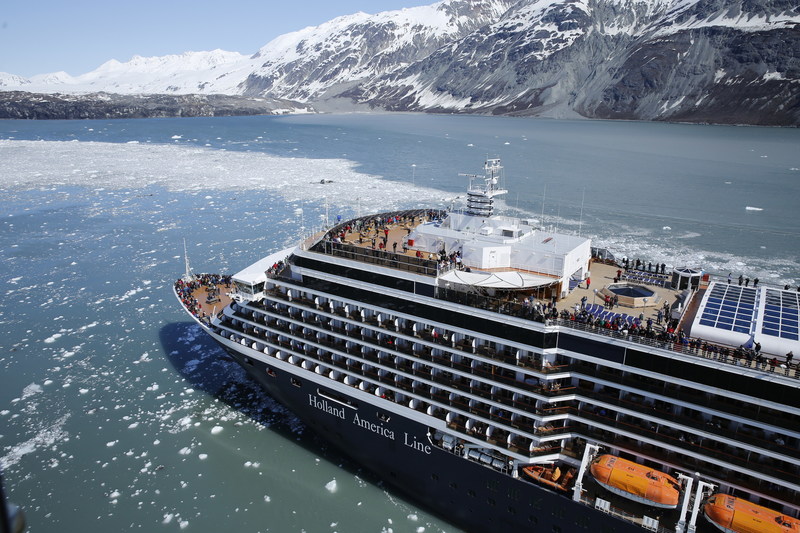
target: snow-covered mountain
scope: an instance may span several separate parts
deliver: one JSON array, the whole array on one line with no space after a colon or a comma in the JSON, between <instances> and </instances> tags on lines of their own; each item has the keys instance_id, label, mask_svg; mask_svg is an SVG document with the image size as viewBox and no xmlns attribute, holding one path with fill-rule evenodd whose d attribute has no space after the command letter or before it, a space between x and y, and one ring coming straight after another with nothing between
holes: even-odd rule
<instances>
[{"instance_id":1,"label":"snow-covered mountain","mask_svg":"<svg viewBox=\"0 0 800 533\"><path fill-rule=\"evenodd\" d=\"M368 15L363 13L338 18L316 27L312 27L277 38L260 50L253 58L260 63L241 88L246 95L269 93L277 97L305 101L333 95L339 90L379 76L401 70L423 59L440 48L469 35L497 19L518 0L446 0L432 5Z\"/></svg>"},{"instance_id":2,"label":"snow-covered mountain","mask_svg":"<svg viewBox=\"0 0 800 533\"><path fill-rule=\"evenodd\" d=\"M318 108L344 101L389 110L435 111L766 124L800 125L800 6L792 0L443 0L432 5L368 15L360 12L278 37L251 56L217 50L151 58L136 57L124 63L111 60L94 71L74 78L62 73L28 79L0 74L0 90L71 93L106 92L128 94L220 94L287 99L314 104Z\"/></svg>"},{"instance_id":3,"label":"snow-covered mountain","mask_svg":"<svg viewBox=\"0 0 800 533\"><path fill-rule=\"evenodd\" d=\"M562 1L538 0L519 2L500 19L405 69L361 84L345 93L358 101L395 110L473 111L495 113L568 115L575 113L588 117L780 124L800 124L800 6L784 0L644 0Z\"/></svg>"},{"instance_id":4,"label":"snow-covered mountain","mask_svg":"<svg viewBox=\"0 0 800 533\"><path fill-rule=\"evenodd\" d=\"M219 50L147 58L137 56L126 62L111 60L91 72L73 78L64 72L33 77L29 80L0 73L0 89L48 93L77 93L108 92L124 94L170 93L175 94L220 94L270 97L306 101L318 99L334 87L353 83L394 71L423 58L443 45L454 41L499 18L516 0L444 0L431 5L386 12L370 15L363 13L339 17L325 23L280 36L267 44L251 56Z\"/></svg>"}]
</instances>

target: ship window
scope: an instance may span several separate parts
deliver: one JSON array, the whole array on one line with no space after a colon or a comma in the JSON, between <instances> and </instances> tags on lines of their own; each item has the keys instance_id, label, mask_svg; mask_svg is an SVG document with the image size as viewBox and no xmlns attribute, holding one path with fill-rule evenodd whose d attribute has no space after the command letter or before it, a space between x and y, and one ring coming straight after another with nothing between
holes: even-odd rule
<instances>
[{"instance_id":1,"label":"ship window","mask_svg":"<svg viewBox=\"0 0 800 533\"><path fill-rule=\"evenodd\" d=\"M467 492L467 494L471 497L476 497L476 492L474 490L470 489Z\"/></svg>"},{"instance_id":2,"label":"ship window","mask_svg":"<svg viewBox=\"0 0 800 533\"><path fill-rule=\"evenodd\" d=\"M439 480L439 476L437 474L433 473L432 475L431 473L431 479L435 481L437 481Z\"/></svg>"},{"instance_id":3,"label":"ship window","mask_svg":"<svg viewBox=\"0 0 800 533\"><path fill-rule=\"evenodd\" d=\"M295 378L291 378L291 384L295 386L296 387L301 387L302 384L301 384L300 380L299 380Z\"/></svg>"},{"instance_id":4,"label":"ship window","mask_svg":"<svg viewBox=\"0 0 800 533\"><path fill-rule=\"evenodd\" d=\"M254 363L253 362L249 357L245 357L244 360L245 363L251 366L253 366Z\"/></svg>"},{"instance_id":5,"label":"ship window","mask_svg":"<svg viewBox=\"0 0 800 533\"><path fill-rule=\"evenodd\" d=\"M276 378L276 373L272 368L268 367L267 366L266 371L267 375L274 378L275 376Z\"/></svg>"},{"instance_id":6,"label":"ship window","mask_svg":"<svg viewBox=\"0 0 800 533\"><path fill-rule=\"evenodd\" d=\"M530 522L533 524L537 524L538 523L538 519L537 517L533 515L529 515L528 520Z\"/></svg>"},{"instance_id":7,"label":"ship window","mask_svg":"<svg viewBox=\"0 0 800 533\"><path fill-rule=\"evenodd\" d=\"M449 485L451 489L457 489L457 484L455 482L451 482Z\"/></svg>"},{"instance_id":8,"label":"ship window","mask_svg":"<svg viewBox=\"0 0 800 533\"><path fill-rule=\"evenodd\" d=\"M487 503L492 506L494 506L496 505L496 501L492 498L487 498Z\"/></svg>"},{"instance_id":9,"label":"ship window","mask_svg":"<svg viewBox=\"0 0 800 533\"><path fill-rule=\"evenodd\" d=\"M508 512L513 515L517 514L516 513L516 511L514 507L509 506L508 508Z\"/></svg>"}]
</instances>

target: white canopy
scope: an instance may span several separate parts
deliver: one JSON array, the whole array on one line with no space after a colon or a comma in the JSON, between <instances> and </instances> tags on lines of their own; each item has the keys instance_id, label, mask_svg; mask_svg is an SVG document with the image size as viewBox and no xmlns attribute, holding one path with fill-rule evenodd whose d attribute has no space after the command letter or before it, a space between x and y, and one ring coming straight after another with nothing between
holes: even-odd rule
<instances>
[{"instance_id":1,"label":"white canopy","mask_svg":"<svg viewBox=\"0 0 800 533\"><path fill-rule=\"evenodd\" d=\"M498 272L468 272L456 270L452 270L438 278L443 281L457 284L491 288L508 289L519 289L546 286L558 281L557 279L514 271Z\"/></svg>"}]
</instances>

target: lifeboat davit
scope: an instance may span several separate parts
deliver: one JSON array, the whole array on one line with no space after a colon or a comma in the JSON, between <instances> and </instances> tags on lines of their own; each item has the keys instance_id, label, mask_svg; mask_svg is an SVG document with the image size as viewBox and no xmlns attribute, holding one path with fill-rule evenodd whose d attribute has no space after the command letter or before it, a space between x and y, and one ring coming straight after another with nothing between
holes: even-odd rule
<instances>
[{"instance_id":1,"label":"lifeboat davit","mask_svg":"<svg viewBox=\"0 0 800 533\"><path fill-rule=\"evenodd\" d=\"M713 494L704 505L704 513L707 519L720 530L727 533L800 533L800 520L788 516L768 508L754 504L746 500L725 494Z\"/></svg>"},{"instance_id":2,"label":"lifeboat davit","mask_svg":"<svg viewBox=\"0 0 800 533\"><path fill-rule=\"evenodd\" d=\"M591 462L590 470L595 480L608 490L618 495L640 503L661 508L674 509L679 504L680 484L675 478L664 473L625 459L606 454L596 458Z\"/></svg>"}]
</instances>

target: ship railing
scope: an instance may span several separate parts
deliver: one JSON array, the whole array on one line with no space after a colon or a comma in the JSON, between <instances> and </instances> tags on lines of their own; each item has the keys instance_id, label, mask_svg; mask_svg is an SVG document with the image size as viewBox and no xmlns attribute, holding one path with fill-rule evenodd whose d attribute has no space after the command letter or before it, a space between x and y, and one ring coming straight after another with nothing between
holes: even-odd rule
<instances>
[{"instance_id":1,"label":"ship railing","mask_svg":"<svg viewBox=\"0 0 800 533\"><path fill-rule=\"evenodd\" d=\"M309 358L325 364L331 364L347 373L373 380L367 386L369 390L374 390L376 383L383 382L376 370L364 368L360 363L347 360L340 360L338 364L325 357L316 357L314 348L307 345L298 344L293 334L289 332L289 338L280 340L270 339L267 343L276 346L280 346L300 357L297 364ZM499 447L509 449L508 436L515 429L508 413L504 411L493 413L484 409L477 409L479 416L502 424L495 427L495 435L489 436L486 432L488 425L484 422L479 422L470 430L464 430L464 433ZM412 378L405 376L400 380L389 382L390 386L396 389L403 390L413 395L420 394L419 387L425 387L425 384L415 384ZM236 326L230 325L242 338L253 337L252 329L246 325L247 317L242 317L241 324ZM557 448L552 446L542 446L530 452L530 456L545 454L557 453ZM453 402L441 402L446 406L460 406L464 412L476 411L465 403ZM418 408L422 413L427 408L427 404L423 403ZM469 388L473 394L481 389ZM352 385L357 387L357 382L353 381ZM409 367L410 365L396 365ZM358 358L361 354L355 354Z\"/></svg>"},{"instance_id":2,"label":"ship railing","mask_svg":"<svg viewBox=\"0 0 800 533\"><path fill-rule=\"evenodd\" d=\"M598 420L605 425L610 424L621 429L633 430L634 433L641 433L642 429L639 424L634 424L623 421L612 421L608 419ZM689 442L680 447L685 447L690 450L701 451L704 455L719 454L719 450L715 448L708 448L699 443ZM747 467L748 463L747 458L732 455L725 453L725 460ZM782 472L779 468L773 468L768 465L765 465L768 472L775 472L779 478L783 478L788 474L793 481L796 476L786 472ZM676 444L675 440L681 441L677 435L668 435L664 431L660 432L656 431L652 437L662 439L669 438ZM575 409L567 409L567 412L574 412L589 419L596 418L593 414L574 410ZM594 429L581 424L583 430L577 429L578 433L586 433L590 435L595 433ZM291 344L284 341L280 343L283 347ZM600 435L601 439L608 440L609 436ZM248 335L246 328L241 328L243 332ZM407 390L413 393L413 388ZM559 409L562 413L565 411Z\"/></svg>"},{"instance_id":3,"label":"ship railing","mask_svg":"<svg viewBox=\"0 0 800 533\"><path fill-rule=\"evenodd\" d=\"M755 444L761 445L768 448L790 455L796 455L790 452L787 453L787 449L786 445L782 446L778 443L773 443L758 438L754 436L744 435L740 437L743 441L746 441ZM340 349L343 348L342 342L332 343L326 339L322 344L335 347ZM468 369L465 365L459 364L457 366L462 368L466 370ZM587 373L587 369L585 368L581 368L577 371L583 371L583 373ZM496 375L495 378L505 378L505 376ZM681 423L681 422L685 423L688 421L680 420L682 421L674 420L675 421ZM693 425L697 426L699 423L695 421ZM709 429L704 427L698 427L698 429ZM588 373L592 373L590 368L588 369ZM515 381L509 379L510 383L511 382ZM456 364L452 365L452 366L456 367ZM435 382L440 380L437 380L434 378ZM563 393L563 390L560 392ZM358 355L357 353L354 355ZM485 395L481 394L483 396Z\"/></svg>"},{"instance_id":4,"label":"ship railing","mask_svg":"<svg viewBox=\"0 0 800 533\"><path fill-rule=\"evenodd\" d=\"M640 526L642 525L642 517L640 516L634 515L616 507L612 506L597 509L629 522L635 523ZM593 498L581 493L580 501L586 505L595 508L595 503L598 498ZM674 529L667 528L660 524L659 525L655 533L674 533Z\"/></svg>"},{"instance_id":5,"label":"ship railing","mask_svg":"<svg viewBox=\"0 0 800 533\"><path fill-rule=\"evenodd\" d=\"M352 219L338 223L326 231L316 232L301 243L301 249L306 250L310 250L324 240L333 240L344 231L348 226L354 229L358 230L370 227L377 221L395 218L404 220L418 217L423 218L430 215L437 216L441 216L441 212L432 210L420 209L413 209L369 215Z\"/></svg>"},{"instance_id":6,"label":"ship railing","mask_svg":"<svg viewBox=\"0 0 800 533\"><path fill-rule=\"evenodd\" d=\"M686 342L679 340L668 340L650 337L593 325L582 321L559 318L554 320L554 324L578 330L623 340L659 349L690 356L710 359L733 366L744 367L769 373L781 373L786 376L800 379L800 363L793 365L785 364L785 355L782 362L777 356L772 357L778 360L779 366L772 365L766 357L760 362L756 359L749 359L743 354L739 354L738 347L716 343L707 350L697 346L693 347L687 337ZM720 348L724 348L728 353L726 354L719 352ZM703 340L699 340L700 344L704 344Z\"/></svg>"},{"instance_id":7,"label":"ship railing","mask_svg":"<svg viewBox=\"0 0 800 533\"><path fill-rule=\"evenodd\" d=\"M419 258L385 250L376 250L354 245L336 242L329 240L325 240L316 244L311 251L357 261L419 274L435 277L441 272L439 264L434 260Z\"/></svg>"},{"instance_id":8,"label":"ship railing","mask_svg":"<svg viewBox=\"0 0 800 533\"><path fill-rule=\"evenodd\" d=\"M665 425L645 427L639 422L621 420L614 417L600 415L584 409L569 408L571 412L584 420L576 420L575 433L586 438L599 440L626 447L630 438L617 431L610 432L606 429L588 425L585 421L596 422L604 426L620 430L664 444L668 444L677 448L697 453L703 457L711 457L717 460L748 469L757 468L759 472L793 484L800 484L800 475L779 467L781 462L763 463L754 464L746 450L740 449L733 450L717 445L712 437L710 444L701 436L683 432L675 432ZM669 462L675 460L671 452L654 446L647 454Z\"/></svg>"},{"instance_id":9,"label":"ship railing","mask_svg":"<svg viewBox=\"0 0 800 533\"><path fill-rule=\"evenodd\" d=\"M644 403L640 400L619 399L618 394L608 394L601 391L586 395L595 397L600 401L645 414L650 415L659 419L702 431L706 431L741 443L750 444L796 458L800 459L800 449L794 446L787 445L785 440L778 442L765 438L764 432L758 433L756 429L751 432L743 429L739 425L736 430L728 429L728 424L725 420L705 419L675 414L670 411L658 408L652 401ZM576 373L604 379L609 379L621 384L621 377L596 371L588 366L575 369ZM780 420L769 420L755 408L740 409L734 414L747 418L760 417L762 422L780 425ZM664 393L663 387L655 386L649 386L645 383L636 383L636 388L657 393ZM701 403L710 407L719 407L716 399L712 396L708 401L698 400L693 402L699 405ZM687 394L680 394L685 398Z\"/></svg>"},{"instance_id":10,"label":"ship railing","mask_svg":"<svg viewBox=\"0 0 800 533\"><path fill-rule=\"evenodd\" d=\"M755 358L748 359L745 354L738 354L738 347L715 344L711 352L701 353L701 348L691 345L690 339L675 341L649 337L630 333L626 334L622 331L591 325L585 322L563 318L554 318L551 323L558 325L633 342L657 348L690 355L716 359L721 362L767 372L781 373L786 376L800 379L800 362L791 365L787 364L783 355L775 354L763 355L761 361ZM440 288L436 297L451 302L534 321L549 324L545 309L507 299L499 299L476 294ZM718 348L725 348L728 354L713 352ZM705 344L702 339L694 339L701 345ZM777 360L778 365L772 364L771 360Z\"/></svg>"}]
</instances>

